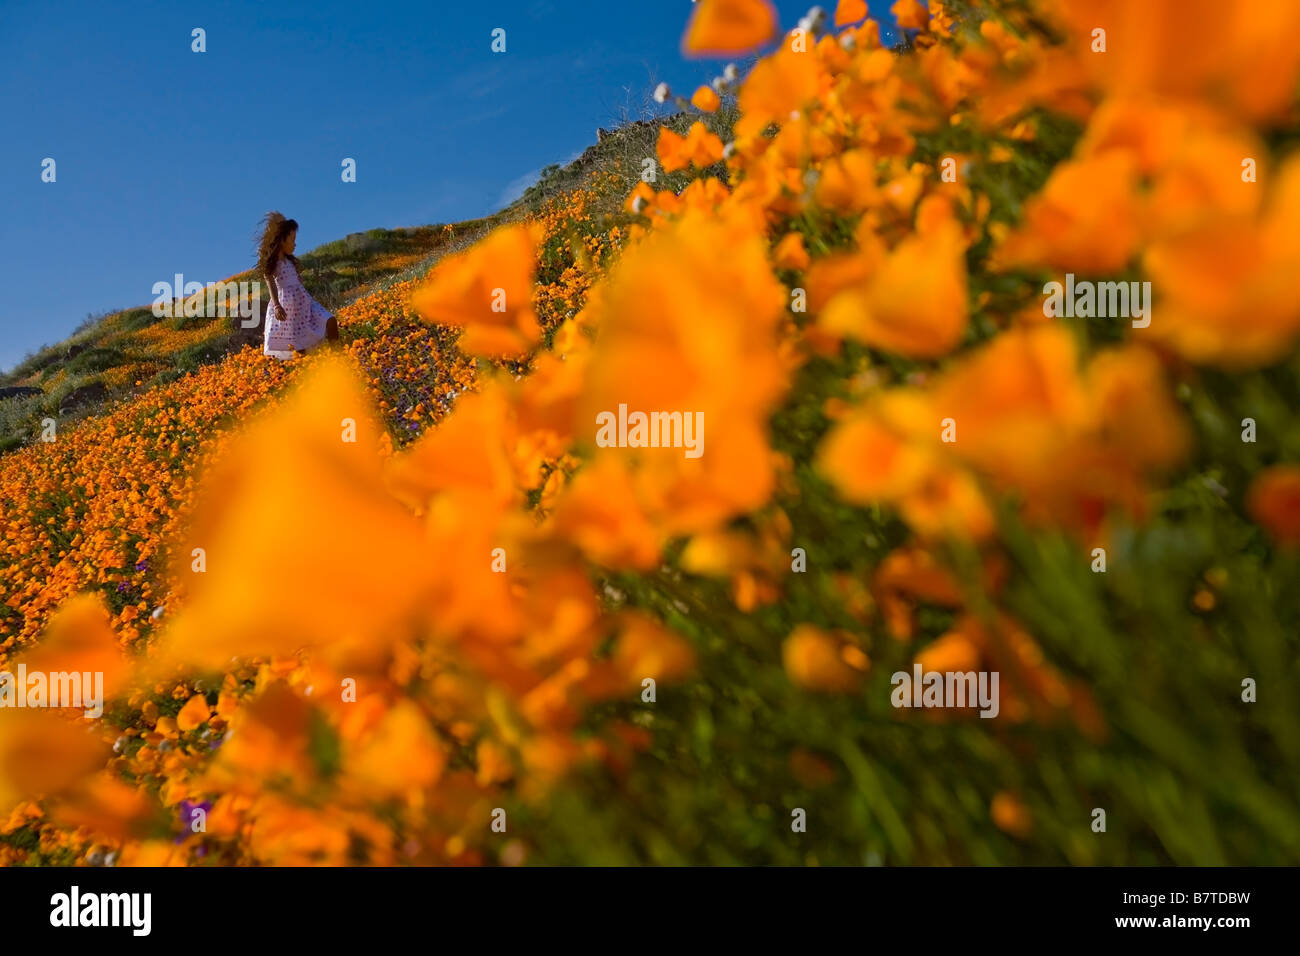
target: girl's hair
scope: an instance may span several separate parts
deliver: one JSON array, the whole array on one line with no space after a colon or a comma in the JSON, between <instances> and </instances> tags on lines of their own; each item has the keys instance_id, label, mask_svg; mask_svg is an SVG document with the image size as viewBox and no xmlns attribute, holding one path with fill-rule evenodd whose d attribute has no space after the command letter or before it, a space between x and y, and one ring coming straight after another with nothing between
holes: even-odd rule
<instances>
[{"instance_id":1,"label":"girl's hair","mask_svg":"<svg viewBox=\"0 0 1300 956\"><path fill-rule=\"evenodd\" d=\"M258 269L267 281L272 301L278 305L278 300L272 277L276 266L281 258L288 259L298 269L298 261L296 257L282 251L282 247L288 236L299 228L296 220L285 218L279 211L271 211L263 219L264 227L258 248Z\"/></svg>"}]
</instances>

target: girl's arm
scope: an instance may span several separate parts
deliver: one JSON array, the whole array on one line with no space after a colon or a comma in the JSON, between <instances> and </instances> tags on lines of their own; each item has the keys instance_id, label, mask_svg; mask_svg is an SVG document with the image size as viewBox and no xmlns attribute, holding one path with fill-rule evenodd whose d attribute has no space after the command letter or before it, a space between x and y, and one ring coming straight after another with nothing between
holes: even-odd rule
<instances>
[{"instance_id":1,"label":"girl's arm","mask_svg":"<svg viewBox=\"0 0 1300 956\"><path fill-rule=\"evenodd\" d=\"M271 305L271 310L268 314L268 318L277 315L283 316L283 311L279 302L276 289L278 283L272 274L267 274L265 277Z\"/></svg>"}]
</instances>

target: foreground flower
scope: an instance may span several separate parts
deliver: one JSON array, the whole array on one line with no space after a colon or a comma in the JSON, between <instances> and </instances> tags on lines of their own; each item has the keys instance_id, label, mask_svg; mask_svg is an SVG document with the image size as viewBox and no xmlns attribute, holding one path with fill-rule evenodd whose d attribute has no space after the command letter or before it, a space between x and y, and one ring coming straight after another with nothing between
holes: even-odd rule
<instances>
[{"instance_id":1,"label":"foreground flower","mask_svg":"<svg viewBox=\"0 0 1300 956\"><path fill-rule=\"evenodd\" d=\"M718 109L721 101L717 93L709 85L701 85L691 97L691 104L704 113L713 113Z\"/></svg>"},{"instance_id":2,"label":"foreground flower","mask_svg":"<svg viewBox=\"0 0 1300 956\"><path fill-rule=\"evenodd\" d=\"M786 672L795 683L810 690L833 693L849 693L855 691L861 684L869 665L867 657L857 645L840 636L833 635L809 625L797 626L782 645L782 656Z\"/></svg>"},{"instance_id":3,"label":"foreground flower","mask_svg":"<svg viewBox=\"0 0 1300 956\"><path fill-rule=\"evenodd\" d=\"M415 597L427 587L432 573L419 520L395 499L375 491L383 487L379 445L380 430L351 368L339 359L324 362L282 408L255 421L207 471L183 546L176 555L176 575L189 589L184 613L172 623L163 642L164 655L215 668L238 656L291 652L299 648L361 639L404 615ZM348 516L337 520L321 520L323 515Z\"/></svg>"},{"instance_id":4,"label":"foreground flower","mask_svg":"<svg viewBox=\"0 0 1300 956\"><path fill-rule=\"evenodd\" d=\"M724 56L746 53L772 39L777 31L777 13L770 0L698 0L683 41L683 48L686 53L699 56Z\"/></svg>"},{"instance_id":5,"label":"foreground flower","mask_svg":"<svg viewBox=\"0 0 1300 956\"><path fill-rule=\"evenodd\" d=\"M0 811L6 811L21 799L41 796L54 797L71 793L89 782L93 773L103 767L107 749L85 725L85 721L69 720L48 711L36 709L2 709L0 713Z\"/></svg>"},{"instance_id":6,"label":"foreground flower","mask_svg":"<svg viewBox=\"0 0 1300 956\"><path fill-rule=\"evenodd\" d=\"M997 262L1000 266L1044 266L1096 276L1122 270L1136 253L1140 238L1137 194L1138 170L1135 158L1126 152L1110 150L1094 157L1063 163L1055 169L1042 192L1028 203L1022 228L1008 237L999 250Z\"/></svg>"},{"instance_id":7,"label":"foreground flower","mask_svg":"<svg viewBox=\"0 0 1300 956\"><path fill-rule=\"evenodd\" d=\"M820 316L819 325L828 332L853 338L888 352L917 358L942 356L956 346L965 332L968 318L965 249L958 224L950 221L937 225L925 233L906 239L881 260L881 252L863 253L866 278L833 297Z\"/></svg>"},{"instance_id":8,"label":"foreground flower","mask_svg":"<svg viewBox=\"0 0 1300 956\"><path fill-rule=\"evenodd\" d=\"M537 231L532 227L521 224L496 230L468 251L440 262L425 285L412 296L412 307L428 321L466 328L459 346L469 354L491 357L523 355L537 342L541 330L532 303L534 270L536 266Z\"/></svg>"},{"instance_id":9,"label":"foreground flower","mask_svg":"<svg viewBox=\"0 0 1300 956\"><path fill-rule=\"evenodd\" d=\"M1235 369L1259 367L1282 359L1300 339L1300 296L1296 295L1293 278L1300 269L1300 234L1294 225L1300 218L1300 156L1292 155L1277 173L1259 215L1227 213L1215 216L1193 229L1153 244L1143 261L1158 295L1158 320L1153 319L1151 332L1193 361Z\"/></svg>"},{"instance_id":10,"label":"foreground flower","mask_svg":"<svg viewBox=\"0 0 1300 956\"><path fill-rule=\"evenodd\" d=\"M1125 0L1091 0L1087 3L1050 4L1050 14L1064 22L1073 60L1094 85L1107 92L1129 95L1147 91L1189 99L1204 95L1233 113L1259 120L1277 120L1292 102L1300 69L1300 46L1293 41L1300 29L1300 5L1279 0L1225 6L1213 0L1147 0L1138 4ZM1098 29L1104 30L1108 41L1104 55L1093 51Z\"/></svg>"},{"instance_id":11,"label":"foreground flower","mask_svg":"<svg viewBox=\"0 0 1300 956\"><path fill-rule=\"evenodd\" d=\"M1292 547L1300 546L1300 465L1278 465L1266 470L1256 477L1248 492L1247 505L1252 518L1281 544Z\"/></svg>"},{"instance_id":12,"label":"foreground flower","mask_svg":"<svg viewBox=\"0 0 1300 956\"><path fill-rule=\"evenodd\" d=\"M930 19L927 7L919 0L897 0L890 9L897 21L900 28L923 30L928 28Z\"/></svg>"},{"instance_id":13,"label":"foreground flower","mask_svg":"<svg viewBox=\"0 0 1300 956\"><path fill-rule=\"evenodd\" d=\"M771 274L766 245L745 218L717 218L692 211L670 229L654 233L624 255L591 313L598 335L579 409L578 434L595 438L598 415L617 413L621 406L644 413L679 413L678 442L666 441L658 447L607 447L596 450L633 476L635 493L655 525L670 534L703 530L728 517L755 508L768 498L775 480L766 435L767 416L786 384L788 365L777 348L777 327L783 316L784 290ZM683 433L687 424L703 426L696 452L688 456Z\"/></svg>"},{"instance_id":14,"label":"foreground flower","mask_svg":"<svg viewBox=\"0 0 1300 956\"><path fill-rule=\"evenodd\" d=\"M109 618L100 595L83 593L66 600L51 617L40 644L20 658L30 672L75 672L104 675L102 690L106 701L114 697L126 681L130 665L109 625Z\"/></svg>"},{"instance_id":15,"label":"foreground flower","mask_svg":"<svg viewBox=\"0 0 1300 956\"><path fill-rule=\"evenodd\" d=\"M846 26L860 21L870 15L866 0L839 0L836 7L834 18L834 24L837 28Z\"/></svg>"},{"instance_id":16,"label":"foreground flower","mask_svg":"<svg viewBox=\"0 0 1300 956\"><path fill-rule=\"evenodd\" d=\"M1150 353L1135 346L1098 354L1081 375L1076 345L1069 331L1054 325L1008 331L956 363L924 389L894 388L874 397L831 431L821 451L821 467L847 500L859 503L891 502L921 535L986 537L992 530L991 512L980 484L1016 494L1027 518L1054 523L1087 535L1095 534L1112 504L1139 516L1149 508L1142 479L1180 462L1187 449L1186 427L1163 382L1160 366Z\"/></svg>"}]
</instances>

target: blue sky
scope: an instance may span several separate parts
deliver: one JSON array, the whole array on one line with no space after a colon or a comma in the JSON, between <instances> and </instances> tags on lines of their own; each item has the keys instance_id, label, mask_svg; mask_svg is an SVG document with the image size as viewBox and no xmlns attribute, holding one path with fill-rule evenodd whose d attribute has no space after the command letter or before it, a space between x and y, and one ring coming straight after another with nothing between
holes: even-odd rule
<instances>
[{"instance_id":1,"label":"blue sky","mask_svg":"<svg viewBox=\"0 0 1300 956\"><path fill-rule=\"evenodd\" d=\"M150 303L153 284L183 272L186 281L213 281L251 266L257 220L273 207L300 221L299 251L366 229L458 221L491 213L519 193L545 164L568 160L594 141L596 127L613 125L624 107L636 112L660 79L687 93L719 72L720 63L683 59L679 42L692 7L688 0L500 0L491 4L336 0L187 3L170 0L57 3L0 0L0 106L5 142L0 148L0 370L42 345L62 339L90 314ZM792 27L810 3L776 0L784 29ZM357 183L340 182L342 158L357 160ZM491 53L491 31L506 29L507 53ZM206 30L207 53L191 52L191 29ZM40 181L45 157L56 160L57 182ZM873 15L887 23L889 0L871 0Z\"/></svg>"}]
</instances>

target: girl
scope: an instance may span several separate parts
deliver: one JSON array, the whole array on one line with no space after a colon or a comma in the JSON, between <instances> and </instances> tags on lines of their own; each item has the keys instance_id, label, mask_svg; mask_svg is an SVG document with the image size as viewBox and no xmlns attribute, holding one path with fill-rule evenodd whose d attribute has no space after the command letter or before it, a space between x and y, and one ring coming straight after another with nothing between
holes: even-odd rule
<instances>
[{"instance_id":1,"label":"girl","mask_svg":"<svg viewBox=\"0 0 1300 956\"><path fill-rule=\"evenodd\" d=\"M268 286L271 301L266 314L264 342L264 354L282 359L293 358L294 350L306 351L327 338L332 341L339 339L336 319L307 293L300 280L297 260L294 254L298 223L277 212L269 212L264 220L265 226L258 250L258 267Z\"/></svg>"}]
</instances>

